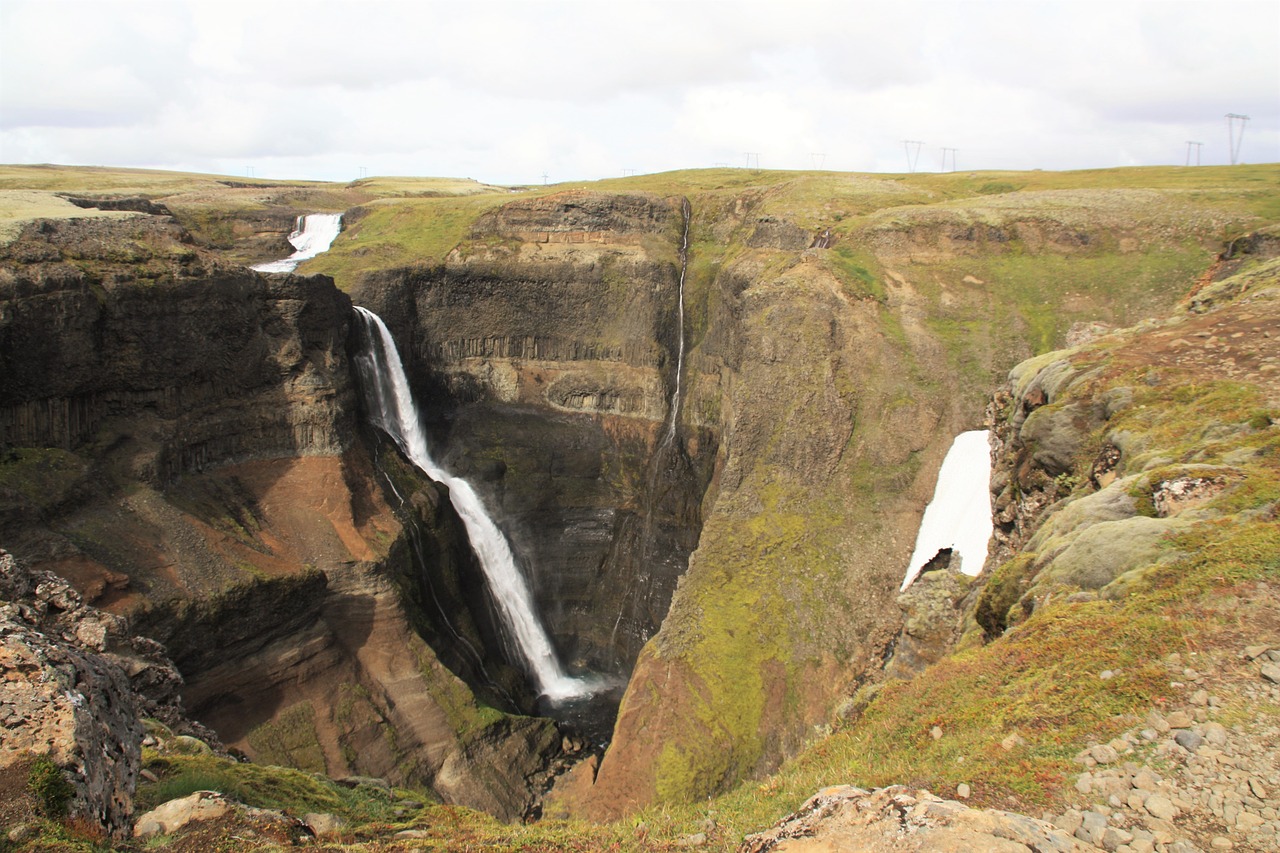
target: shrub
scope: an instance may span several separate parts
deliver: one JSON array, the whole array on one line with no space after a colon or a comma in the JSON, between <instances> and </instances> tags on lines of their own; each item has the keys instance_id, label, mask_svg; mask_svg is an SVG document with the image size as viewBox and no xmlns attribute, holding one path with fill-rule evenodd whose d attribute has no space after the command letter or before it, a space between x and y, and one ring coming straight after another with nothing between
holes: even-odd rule
<instances>
[{"instance_id":1,"label":"shrub","mask_svg":"<svg viewBox=\"0 0 1280 853\"><path fill-rule=\"evenodd\" d=\"M27 782L27 789L35 798L41 813L50 818L59 818L65 816L68 804L76 791L58 766L47 755L36 758L29 772Z\"/></svg>"}]
</instances>

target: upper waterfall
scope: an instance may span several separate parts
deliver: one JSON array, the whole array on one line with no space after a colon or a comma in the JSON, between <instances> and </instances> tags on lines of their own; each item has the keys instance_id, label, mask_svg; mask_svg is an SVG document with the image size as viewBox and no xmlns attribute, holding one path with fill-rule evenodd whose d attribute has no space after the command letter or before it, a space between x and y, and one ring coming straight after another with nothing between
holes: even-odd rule
<instances>
[{"instance_id":1,"label":"upper waterfall","mask_svg":"<svg viewBox=\"0 0 1280 853\"><path fill-rule=\"evenodd\" d=\"M367 309L356 307L365 331L365 345L355 359L371 420L396 441L408 458L433 480L448 487L451 502L463 522L488 583L499 617L541 694L554 701L590 694L603 686L592 680L566 675L534 607L533 599L508 543L468 482L447 472L431 459L415 402L394 341L382 320Z\"/></svg>"},{"instance_id":2,"label":"upper waterfall","mask_svg":"<svg viewBox=\"0 0 1280 853\"><path fill-rule=\"evenodd\" d=\"M684 302L684 294L688 263L689 233L692 214L691 205L687 197L682 202L682 210L683 224L681 246L679 252L680 265L677 296L677 360L671 400L669 406L668 423L663 444L668 444L675 439L681 399L685 343L684 322L685 317Z\"/></svg>"},{"instance_id":3,"label":"upper waterfall","mask_svg":"<svg viewBox=\"0 0 1280 853\"><path fill-rule=\"evenodd\" d=\"M334 240L340 232L342 213L334 214L311 214L299 216L296 222L295 229L288 237L290 243L297 250L287 258L271 262L251 266L254 271L273 273L291 273L301 262L312 258L328 250Z\"/></svg>"}]
</instances>

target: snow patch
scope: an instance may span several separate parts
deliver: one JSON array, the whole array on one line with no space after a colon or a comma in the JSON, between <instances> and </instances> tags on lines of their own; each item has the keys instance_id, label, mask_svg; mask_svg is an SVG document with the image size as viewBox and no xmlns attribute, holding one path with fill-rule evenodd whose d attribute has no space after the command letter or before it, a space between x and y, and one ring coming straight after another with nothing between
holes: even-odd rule
<instances>
[{"instance_id":1,"label":"snow patch","mask_svg":"<svg viewBox=\"0 0 1280 853\"><path fill-rule=\"evenodd\" d=\"M977 575L985 562L993 527L989 488L991 469L989 430L976 430L962 433L956 437L941 466L935 491L922 519L915 546L901 589L906 590L925 565L941 550L949 548L959 553L961 560L960 570L967 575Z\"/></svg>"}]
</instances>

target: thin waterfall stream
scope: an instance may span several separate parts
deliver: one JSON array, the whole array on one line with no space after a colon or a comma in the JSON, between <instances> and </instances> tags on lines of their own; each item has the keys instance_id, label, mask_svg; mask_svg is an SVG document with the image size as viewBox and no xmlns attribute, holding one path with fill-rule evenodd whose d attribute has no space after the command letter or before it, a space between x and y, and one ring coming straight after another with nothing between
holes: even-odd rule
<instances>
[{"instance_id":1,"label":"thin waterfall stream","mask_svg":"<svg viewBox=\"0 0 1280 853\"><path fill-rule=\"evenodd\" d=\"M665 469L663 464L672 448L676 437L683 390L682 379L685 350L685 284L688 266L689 235L692 216L692 207L688 198L684 197L681 204L682 222L681 244L678 252L679 266L677 294L677 352L676 367L665 430L649 464L648 497L643 526L639 538L640 564L645 564L649 560L652 549L654 520L653 516L659 478ZM618 633L629 605L629 600L633 593L634 580L629 582L611 633L611 643L616 644Z\"/></svg>"},{"instance_id":2,"label":"thin waterfall stream","mask_svg":"<svg viewBox=\"0 0 1280 853\"><path fill-rule=\"evenodd\" d=\"M667 429L662 444L655 453L655 457L660 456L662 452L675 438L681 402L683 365L685 350L685 340L684 323L685 318L684 297L685 283L688 265L689 234L691 219L691 204L687 197L682 199L682 210L683 224L681 246L679 252L680 267L678 281L677 318L677 327L678 335L676 368L668 417Z\"/></svg>"},{"instance_id":3,"label":"thin waterfall stream","mask_svg":"<svg viewBox=\"0 0 1280 853\"><path fill-rule=\"evenodd\" d=\"M465 527L473 549L485 574L497 613L527 671L541 695L554 702L577 699L611 686L603 678L573 677L566 674L534 606L532 596L507 541L468 482L447 472L431 459L419 414L395 343L383 321L370 310L356 306L365 334L364 348L355 358L371 421L391 437L411 461L431 479L447 487L451 501Z\"/></svg>"}]
</instances>

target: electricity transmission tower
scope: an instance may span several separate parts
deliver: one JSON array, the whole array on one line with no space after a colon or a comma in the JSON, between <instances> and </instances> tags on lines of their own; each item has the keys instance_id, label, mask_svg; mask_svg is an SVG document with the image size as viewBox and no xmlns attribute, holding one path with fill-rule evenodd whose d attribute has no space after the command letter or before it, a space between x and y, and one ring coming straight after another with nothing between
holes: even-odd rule
<instances>
[{"instance_id":1,"label":"electricity transmission tower","mask_svg":"<svg viewBox=\"0 0 1280 853\"><path fill-rule=\"evenodd\" d=\"M1197 167L1201 165L1201 150L1203 143L1195 141L1187 141L1187 148L1186 165L1190 167L1192 147L1195 147L1195 159Z\"/></svg>"},{"instance_id":2,"label":"electricity transmission tower","mask_svg":"<svg viewBox=\"0 0 1280 853\"><path fill-rule=\"evenodd\" d=\"M826 153L811 153L810 155L815 170L822 170L825 165Z\"/></svg>"},{"instance_id":3,"label":"electricity transmission tower","mask_svg":"<svg viewBox=\"0 0 1280 853\"><path fill-rule=\"evenodd\" d=\"M1246 123L1250 120L1250 116L1230 113L1225 116L1227 122L1229 139L1230 162L1232 166L1237 164Z\"/></svg>"},{"instance_id":4,"label":"electricity transmission tower","mask_svg":"<svg viewBox=\"0 0 1280 853\"><path fill-rule=\"evenodd\" d=\"M745 152L746 160L746 168L751 169L754 158L754 168L759 171L759 160L760 152Z\"/></svg>"},{"instance_id":5,"label":"electricity transmission tower","mask_svg":"<svg viewBox=\"0 0 1280 853\"><path fill-rule=\"evenodd\" d=\"M941 171L947 171L946 165L948 152L950 152L951 166L951 171L956 171L956 160L955 156L958 149L951 147L942 147L942 166Z\"/></svg>"},{"instance_id":6,"label":"electricity transmission tower","mask_svg":"<svg viewBox=\"0 0 1280 853\"><path fill-rule=\"evenodd\" d=\"M541 176L545 185L547 185L549 176L548 173L544 172Z\"/></svg>"},{"instance_id":7,"label":"electricity transmission tower","mask_svg":"<svg viewBox=\"0 0 1280 853\"><path fill-rule=\"evenodd\" d=\"M908 163L908 169L910 173L914 173L917 166L921 148L924 142L916 140L902 140ZM914 153L911 147L914 146Z\"/></svg>"}]
</instances>

